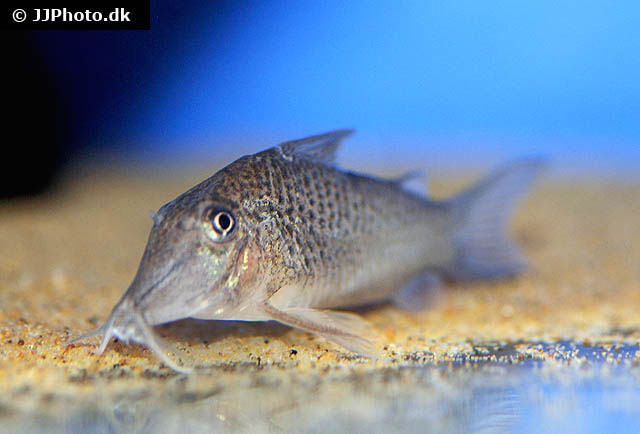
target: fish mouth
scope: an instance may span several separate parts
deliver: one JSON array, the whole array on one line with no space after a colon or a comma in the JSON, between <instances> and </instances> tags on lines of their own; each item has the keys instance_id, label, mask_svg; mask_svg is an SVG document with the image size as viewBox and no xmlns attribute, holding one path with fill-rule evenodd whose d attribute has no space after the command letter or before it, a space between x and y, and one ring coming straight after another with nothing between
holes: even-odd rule
<instances>
[{"instance_id":1,"label":"fish mouth","mask_svg":"<svg viewBox=\"0 0 640 434\"><path fill-rule=\"evenodd\" d=\"M101 355L112 338L116 338L126 344L135 343L145 346L150 350L168 367L178 372L187 374L192 373L193 369L178 364L165 353L170 352L175 353L174 349L157 335L151 325L157 322L149 322L143 313L147 304L152 301L148 297L156 292L167 284L171 285L171 280L186 262L185 257L177 260L158 278L149 285L145 285L145 279L139 279L140 273L134 280L122 298L113 309L109 317L99 328L70 341L69 344L73 344L95 336L103 336L96 355Z\"/></svg>"},{"instance_id":2,"label":"fish mouth","mask_svg":"<svg viewBox=\"0 0 640 434\"><path fill-rule=\"evenodd\" d=\"M132 304L124 300L114 308L108 320L101 326L95 330L79 337L69 342L69 344L73 344L91 337L102 335L102 339L96 355L101 355L106 348L112 337L119 339L128 345L131 341L143 345L153 352L165 365L174 370L181 373L188 374L194 372L193 368L182 366L177 363L165 353L168 351L173 353L173 349L156 334L140 312L134 308Z\"/></svg>"}]
</instances>

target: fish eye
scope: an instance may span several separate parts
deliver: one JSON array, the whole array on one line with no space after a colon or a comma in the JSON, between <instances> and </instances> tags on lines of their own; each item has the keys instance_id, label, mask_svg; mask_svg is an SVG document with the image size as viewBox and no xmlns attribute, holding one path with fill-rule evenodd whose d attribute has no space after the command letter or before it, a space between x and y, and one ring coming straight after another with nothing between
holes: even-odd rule
<instances>
[{"instance_id":1,"label":"fish eye","mask_svg":"<svg viewBox=\"0 0 640 434\"><path fill-rule=\"evenodd\" d=\"M232 217L226 212L222 211L217 214L214 219L214 225L216 229L222 231L220 232L225 232L231 229L232 223Z\"/></svg>"},{"instance_id":2,"label":"fish eye","mask_svg":"<svg viewBox=\"0 0 640 434\"><path fill-rule=\"evenodd\" d=\"M235 219L232 213L228 210L222 208L216 207L209 207L205 212L205 217L209 222L216 233L221 236L225 236L229 234L234 228L235 224Z\"/></svg>"}]
</instances>

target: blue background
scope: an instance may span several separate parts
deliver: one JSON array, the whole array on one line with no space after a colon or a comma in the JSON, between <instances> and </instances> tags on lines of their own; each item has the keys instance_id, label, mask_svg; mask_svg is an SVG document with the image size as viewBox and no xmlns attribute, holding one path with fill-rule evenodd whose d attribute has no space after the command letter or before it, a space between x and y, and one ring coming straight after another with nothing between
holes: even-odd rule
<instances>
[{"instance_id":1,"label":"blue background","mask_svg":"<svg viewBox=\"0 0 640 434\"><path fill-rule=\"evenodd\" d=\"M346 145L341 159L351 168L420 167L432 168L481 166L529 153L549 155L557 172L637 176L640 158L640 3L631 1L445 2L411 1L385 2L348 1L306 2L190 2L152 2L152 31L128 32L40 32L37 39L42 60L63 91L63 103L68 109L75 154L108 150L142 161L220 161L258 150L282 141L342 127L354 127L359 131Z\"/></svg>"}]
</instances>

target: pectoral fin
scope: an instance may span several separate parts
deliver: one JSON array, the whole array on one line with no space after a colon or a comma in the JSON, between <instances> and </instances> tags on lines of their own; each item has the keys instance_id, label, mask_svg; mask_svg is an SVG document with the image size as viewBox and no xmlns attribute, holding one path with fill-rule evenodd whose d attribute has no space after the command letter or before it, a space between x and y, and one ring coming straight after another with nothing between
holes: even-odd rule
<instances>
[{"instance_id":1,"label":"pectoral fin","mask_svg":"<svg viewBox=\"0 0 640 434\"><path fill-rule=\"evenodd\" d=\"M294 307L279 309L269 304L264 304L264 311L272 319L295 328L316 334L349 350L361 355L374 359L379 358L379 353L372 341L375 337L374 329L369 323L356 314L336 311Z\"/></svg>"}]
</instances>

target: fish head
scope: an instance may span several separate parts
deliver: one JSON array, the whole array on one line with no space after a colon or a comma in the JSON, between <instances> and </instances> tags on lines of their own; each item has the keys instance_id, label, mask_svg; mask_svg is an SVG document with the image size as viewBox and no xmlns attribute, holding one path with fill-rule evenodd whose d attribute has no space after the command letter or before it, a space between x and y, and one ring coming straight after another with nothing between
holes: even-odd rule
<instances>
[{"instance_id":1,"label":"fish head","mask_svg":"<svg viewBox=\"0 0 640 434\"><path fill-rule=\"evenodd\" d=\"M112 336L126 343L135 342L148 346L169 366L177 370L184 370L165 355L160 340L154 333L151 326L190 317L199 317L198 312L206 311L205 317L213 319L225 319L241 306L260 285L262 277L261 254L248 219L238 203L212 191L209 179L160 208L157 212L152 212L153 224L142 259L132 283L112 311L108 319L100 328L78 338L74 342L100 334L104 337L98 353L103 352Z\"/></svg>"},{"instance_id":2,"label":"fish head","mask_svg":"<svg viewBox=\"0 0 640 434\"><path fill-rule=\"evenodd\" d=\"M191 198L187 194L162 207L154 217L154 224L136 275L124 298L129 298L137 310L142 313L148 323L159 324L187 317L215 305L221 314L240 302L241 295L238 291L254 282L259 267L256 244L251 242L250 231L245 222L240 207L233 202L216 195L203 198Z\"/></svg>"}]
</instances>

